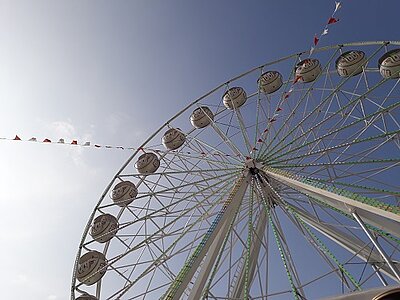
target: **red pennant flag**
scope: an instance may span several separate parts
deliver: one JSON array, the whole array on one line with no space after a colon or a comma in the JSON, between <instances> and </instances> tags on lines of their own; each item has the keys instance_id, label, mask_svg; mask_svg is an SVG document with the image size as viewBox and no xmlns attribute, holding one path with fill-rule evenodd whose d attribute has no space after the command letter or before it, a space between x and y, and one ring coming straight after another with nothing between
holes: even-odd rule
<instances>
[{"instance_id":1,"label":"red pennant flag","mask_svg":"<svg viewBox=\"0 0 400 300\"><path fill-rule=\"evenodd\" d=\"M314 39L314 44L316 47L317 43L318 45L319 39L315 34Z\"/></svg>"},{"instance_id":2,"label":"red pennant flag","mask_svg":"<svg viewBox=\"0 0 400 300\"><path fill-rule=\"evenodd\" d=\"M328 20L328 23L326 24L333 24L338 22L340 20L332 17Z\"/></svg>"},{"instance_id":3,"label":"red pennant flag","mask_svg":"<svg viewBox=\"0 0 400 300\"><path fill-rule=\"evenodd\" d=\"M270 119L270 121L271 123L277 121L275 120L277 119L274 118Z\"/></svg>"},{"instance_id":4,"label":"red pennant flag","mask_svg":"<svg viewBox=\"0 0 400 300\"><path fill-rule=\"evenodd\" d=\"M247 156L246 155L246 160L250 160L252 158Z\"/></svg>"},{"instance_id":5,"label":"red pennant flag","mask_svg":"<svg viewBox=\"0 0 400 300\"><path fill-rule=\"evenodd\" d=\"M229 157L231 155L227 154L225 156Z\"/></svg>"},{"instance_id":6,"label":"red pennant flag","mask_svg":"<svg viewBox=\"0 0 400 300\"><path fill-rule=\"evenodd\" d=\"M13 140L21 140L18 136L17 134Z\"/></svg>"},{"instance_id":7,"label":"red pennant flag","mask_svg":"<svg viewBox=\"0 0 400 300\"><path fill-rule=\"evenodd\" d=\"M51 143L51 140L46 138L46 139L43 140L43 143Z\"/></svg>"},{"instance_id":8,"label":"red pennant flag","mask_svg":"<svg viewBox=\"0 0 400 300\"><path fill-rule=\"evenodd\" d=\"M254 147L253 146L252 151L258 151L258 149Z\"/></svg>"},{"instance_id":9,"label":"red pennant flag","mask_svg":"<svg viewBox=\"0 0 400 300\"><path fill-rule=\"evenodd\" d=\"M268 132L268 128L267 127L264 131L264 133Z\"/></svg>"},{"instance_id":10,"label":"red pennant flag","mask_svg":"<svg viewBox=\"0 0 400 300\"><path fill-rule=\"evenodd\" d=\"M285 93L284 98L285 99L289 98L290 94L291 93Z\"/></svg>"},{"instance_id":11,"label":"red pennant flag","mask_svg":"<svg viewBox=\"0 0 400 300\"><path fill-rule=\"evenodd\" d=\"M206 155L206 153L205 152L201 152L201 155Z\"/></svg>"},{"instance_id":12,"label":"red pennant flag","mask_svg":"<svg viewBox=\"0 0 400 300\"><path fill-rule=\"evenodd\" d=\"M261 143L264 141L261 139L262 138L258 139L258 141L256 142Z\"/></svg>"},{"instance_id":13,"label":"red pennant flag","mask_svg":"<svg viewBox=\"0 0 400 300\"><path fill-rule=\"evenodd\" d=\"M73 140L71 143L71 145L77 145L77 140Z\"/></svg>"},{"instance_id":14,"label":"red pennant flag","mask_svg":"<svg viewBox=\"0 0 400 300\"><path fill-rule=\"evenodd\" d=\"M295 84L300 80L302 79L302 76L297 75L294 80L293 83L294 84Z\"/></svg>"},{"instance_id":15,"label":"red pennant flag","mask_svg":"<svg viewBox=\"0 0 400 300\"><path fill-rule=\"evenodd\" d=\"M282 108L278 107L276 110L277 112L282 111Z\"/></svg>"}]
</instances>

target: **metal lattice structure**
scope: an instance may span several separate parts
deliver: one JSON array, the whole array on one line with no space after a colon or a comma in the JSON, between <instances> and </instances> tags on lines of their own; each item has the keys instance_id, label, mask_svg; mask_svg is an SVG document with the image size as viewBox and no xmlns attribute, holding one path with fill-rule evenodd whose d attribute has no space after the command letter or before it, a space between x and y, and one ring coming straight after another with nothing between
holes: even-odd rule
<instances>
[{"instance_id":1,"label":"metal lattice structure","mask_svg":"<svg viewBox=\"0 0 400 300\"><path fill-rule=\"evenodd\" d=\"M293 54L250 70L220 85L191 103L169 120L145 141L120 169L105 190L89 219L82 238L74 267L70 299L313 299L344 294L399 283L400 233L399 183L400 145L399 133L400 79L400 41L350 43L316 49L311 59L306 52Z\"/></svg>"}]
</instances>

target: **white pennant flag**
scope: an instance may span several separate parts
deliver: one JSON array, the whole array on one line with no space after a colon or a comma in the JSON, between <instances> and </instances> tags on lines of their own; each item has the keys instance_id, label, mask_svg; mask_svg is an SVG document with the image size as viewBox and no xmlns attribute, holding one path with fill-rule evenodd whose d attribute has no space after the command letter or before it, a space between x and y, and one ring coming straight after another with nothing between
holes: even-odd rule
<instances>
[{"instance_id":1,"label":"white pennant flag","mask_svg":"<svg viewBox=\"0 0 400 300\"><path fill-rule=\"evenodd\" d=\"M86 142L82 145L85 146L90 146L90 142Z\"/></svg>"},{"instance_id":2,"label":"white pennant flag","mask_svg":"<svg viewBox=\"0 0 400 300\"><path fill-rule=\"evenodd\" d=\"M328 33L328 28L325 28L322 33L321 36L329 34Z\"/></svg>"},{"instance_id":3,"label":"white pennant flag","mask_svg":"<svg viewBox=\"0 0 400 300\"><path fill-rule=\"evenodd\" d=\"M309 55L311 56L313 53L315 49L314 47L311 47Z\"/></svg>"},{"instance_id":4,"label":"white pennant flag","mask_svg":"<svg viewBox=\"0 0 400 300\"><path fill-rule=\"evenodd\" d=\"M335 8L334 13L337 13L335 12L341 8L341 3L340 2L336 2L335 0Z\"/></svg>"}]
</instances>

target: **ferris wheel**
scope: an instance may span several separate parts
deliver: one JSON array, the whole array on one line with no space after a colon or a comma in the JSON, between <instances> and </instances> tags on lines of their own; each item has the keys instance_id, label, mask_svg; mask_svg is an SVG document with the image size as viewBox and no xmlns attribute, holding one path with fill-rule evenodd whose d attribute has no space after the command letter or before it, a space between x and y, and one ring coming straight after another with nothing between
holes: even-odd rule
<instances>
[{"instance_id":1,"label":"ferris wheel","mask_svg":"<svg viewBox=\"0 0 400 300\"><path fill-rule=\"evenodd\" d=\"M343 44L316 49L310 58L309 52L296 53L252 69L218 86L192 102L151 135L125 163L106 188L90 216L82 237L74 266L71 290L71 300L140 299L318 299L328 297L335 299L366 299L353 296L383 293L381 299L390 294L399 296L400 291L392 287L400 283L400 137L399 111L400 103L400 41Z\"/></svg>"}]
</instances>

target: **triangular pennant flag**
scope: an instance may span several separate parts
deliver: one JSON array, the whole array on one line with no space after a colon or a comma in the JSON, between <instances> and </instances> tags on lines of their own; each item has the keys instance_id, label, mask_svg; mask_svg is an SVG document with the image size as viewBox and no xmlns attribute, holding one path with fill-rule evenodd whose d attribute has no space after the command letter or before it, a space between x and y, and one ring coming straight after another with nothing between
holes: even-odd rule
<instances>
[{"instance_id":1,"label":"triangular pennant flag","mask_svg":"<svg viewBox=\"0 0 400 300\"><path fill-rule=\"evenodd\" d=\"M33 136L30 140L29 138L29 141L33 141L36 142L38 140L34 137Z\"/></svg>"},{"instance_id":2,"label":"triangular pennant flag","mask_svg":"<svg viewBox=\"0 0 400 300\"><path fill-rule=\"evenodd\" d=\"M277 121L275 120L277 119L273 118L268 121L271 123Z\"/></svg>"},{"instance_id":3,"label":"triangular pennant flag","mask_svg":"<svg viewBox=\"0 0 400 300\"><path fill-rule=\"evenodd\" d=\"M102 147L100 146L102 145L95 144L94 146L98 148Z\"/></svg>"},{"instance_id":4,"label":"triangular pennant flag","mask_svg":"<svg viewBox=\"0 0 400 300\"><path fill-rule=\"evenodd\" d=\"M63 138L60 138L58 142L59 143L64 144L65 142Z\"/></svg>"},{"instance_id":5,"label":"triangular pennant flag","mask_svg":"<svg viewBox=\"0 0 400 300\"><path fill-rule=\"evenodd\" d=\"M253 146L252 151L258 151L258 150L255 146L254 148Z\"/></svg>"},{"instance_id":6,"label":"triangular pennant flag","mask_svg":"<svg viewBox=\"0 0 400 300\"><path fill-rule=\"evenodd\" d=\"M90 146L90 141L89 143L88 141L84 143L83 146Z\"/></svg>"},{"instance_id":7,"label":"triangular pennant flag","mask_svg":"<svg viewBox=\"0 0 400 300\"><path fill-rule=\"evenodd\" d=\"M118 149L123 149L124 151L124 147L120 146L115 147Z\"/></svg>"},{"instance_id":8,"label":"triangular pennant flag","mask_svg":"<svg viewBox=\"0 0 400 300\"><path fill-rule=\"evenodd\" d=\"M246 160L250 160L251 158L252 157L246 156Z\"/></svg>"},{"instance_id":9,"label":"triangular pennant flag","mask_svg":"<svg viewBox=\"0 0 400 300\"><path fill-rule=\"evenodd\" d=\"M338 22L340 20L332 17L328 20L328 23L326 24L333 24Z\"/></svg>"},{"instance_id":10,"label":"triangular pennant flag","mask_svg":"<svg viewBox=\"0 0 400 300\"><path fill-rule=\"evenodd\" d=\"M78 145L77 140L73 140L71 143L71 145L77 145L77 143Z\"/></svg>"},{"instance_id":11,"label":"triangular pennant flag","mask_svg":"<svg viewBox=\"0 0 400 300\"><path fill-rule=\"evenodd\" d=\"M291 93L285 93L284 95L284 99L285 99L289 98L290 94Z\"/></svg>"},{"instance_id":12,"label":"triangular pennant flag","mask_svg":"<svg viewBox=\"0 0 400 300\"><path fill-rule=\"evenodd\" d=\"M311 47L310 50L309 55L311 56L313 53L315 49L315 47Z\"/></svg>"},{"instance_id":13,"label":"triangular pennant flag","mask_svg":"<svg viewBox=\"0 0 400 300\"><path fill-rule=\"evenodd\" d=\"M302 79L302 76L298 75L296 75L295 80L294 78L293 84L295 84L300 80Z\"/></svg>"},{"instance_id":14,"label":"triangular pennant flag","mask_svg":"<svg viewBox=\"0 0 400 300\"><path fill-rule=\"evenodd\" d=\"M278 111L282 111L282 108L278 107L276 110L278 113Z\"/></svg>"},{"instance_id":15,"label":"triangular pennant flag","mask_svg":"<svg viewBox=\"0 0 400 300\"><path fill-rule=\"evenodd\" d=\"M337 13L335 12L341 8L341 3L336 1L335 2L335 8L334 13Z\"/></svg>"},{"instance_id":16,"label":"triangular pennant flag","mask_svg":"<svg viewBox=\"0 0 400 300\"><path fill-rule=\"evenodd\" d=\"M325 28L321 34L321 36L329 34L328 33L328 28Z\"/></svg>"},{"instance_id":17,"label":"triangular pennant flag","mask_svg":"<svg viewBox=\"0 0 400 300\"><path fill-rule=\"evenodd\" d=\"M264 133L268 132L268 128L267 127L264 131Z\"/></svg>"},{"instance_id":18,"label":"triangular pennant flag","mask_svg":"<svg viewBox=\"0 0 400 300\"><path fill-rule=\"evenodd\" d=\"M46 139L43 140L43 143L51 143L51 140L46 138Z\"/></svg>"},{"instance_id":19,"label":"triangular pennant flag","mask_svg":"<svg viewBox=\"0 0 400 300\"><path fill-rule=\"evenodd\" d=\"M17 134L13 140L21 140Z\"/></svg>"},{"instance_id":20,"label":"triangular pennant flag","mask_svg":"<svg viewBox=\"0 0 400 300\"><path fill-rule=\"evenodd\" d=\"M264 141L261 139L262 138L258 139L258 141L256 142L261 143Z\"/></svg>"},{"instance_id":21,"label":"triangular pennant flag","mask_svg":"<svg viewBox=\"0 0 400 300\"><path fill-rule=\"evenodd\" d=\"M112 148L112 146L106 145L105 148Z\"/></svg>"},{"instance_id":22,"label":"triangular pennant flag","mask_svg":"<svg viewBox=\"0 0 400 300\"><path fill-rule=\"evenodd\" d=\"M317 43L318 45L319 39L316 34L314 37L314 44L316 47Z\"/></svg>"}]
</instances>

